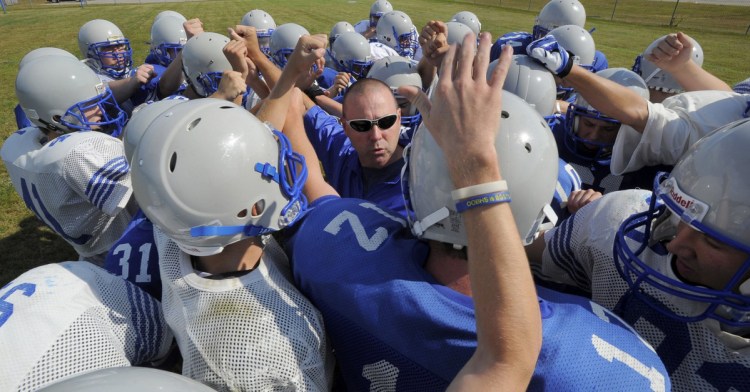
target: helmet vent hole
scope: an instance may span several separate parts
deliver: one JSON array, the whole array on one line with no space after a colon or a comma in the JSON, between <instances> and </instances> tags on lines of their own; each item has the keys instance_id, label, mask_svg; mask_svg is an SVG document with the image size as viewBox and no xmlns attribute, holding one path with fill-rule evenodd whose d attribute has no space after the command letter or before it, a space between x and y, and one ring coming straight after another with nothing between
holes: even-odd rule
<instances>
[{"instance_id":1,"label":"helmet vent hole","mask_svg":"<svg viewBox=\"0 0 750 392\"><path fill-rule=\"evenodd\" d=\"M265 209L265 200L261 199L253 205L252 212L252 217L256 218L263 214L263 213Z\"/></svg>"},{"instance_id":2,"label":"helmet vent hole","mask_svg":"<svg viewBox=\"0 0 750 392\"><path fill-rule=\"evenodd\" d=\"M175 169L177 160L177 154L175 151L170 158L169 168L170 172L172 172L173 173Z\"/></svg>"},{"instance_id":3,"label":"helmet vent hole","mask_svg":"<svg viewBox=\"0 0 750 392\"><path fill-rule=\"evenodd\" d=\"M197 118L190 123L187 128L187 131L191 131L200 123L202 119L201 118Z\"/></svg>"},{"instance_id":4,"label":"helmet vent hole","mask_svg":"<svg viewBox=\"0 0 750 392\"><path fill-rule=\"evenodd\" d=\"M246 209L244 209L237 213L237 218L245 218L247 216L248 212L248 210Z\"/></svg>"},{"instance_id":5,"label":"helmet vent hole","mask_svg":"<svg viewBox=\"0 0 750 392\"><path fill-rule=\"evenodd\" d=\"M508 112L504 110L501 113L501 118L504 119L509 118L510 116Z\"/></svg>"},{"instance_id":6,"label":"helmet vent hole","mask_svg":"<svg viewBox=\"0 0 750 392\"><path fill-rule=\"evenodd\" d=\"M532 148L530 144L525 142L524 147L528 153L531 153L532 152Z\"/></svg>"}]
</instances>

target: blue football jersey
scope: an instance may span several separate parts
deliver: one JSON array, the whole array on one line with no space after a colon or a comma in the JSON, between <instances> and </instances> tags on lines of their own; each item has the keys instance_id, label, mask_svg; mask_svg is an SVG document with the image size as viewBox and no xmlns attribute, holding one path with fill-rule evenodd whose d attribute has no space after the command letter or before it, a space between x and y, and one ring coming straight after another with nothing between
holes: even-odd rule
<instances>
[{"instance_id":1,"label":"blue football jersey","mask_svg":"<svg viewBox=\"0 0 750 392\"><path fill-rule=\"evenodd\" d=\"M428 255L428 245L412 236L406 221L397 214L383 209L370 202L353 199L325 198L315 202L298 225L287 243L296 283L323 314L346 386L349 390L390 390L409 391L444 390L476 349L476 324L472 299L438 283L423 267ZM670 382L663 364L654 351L631 328L612 313L586 299L539 288L539 299L543 320L543 345L529 390L612 390L617 391L670 390Z\"/></svg>"},{"instance_id":2,"label":"blue football jersey","mask_svg":"<svg viewBox=\"0 0 750 392\"><path fill-rule=\"evenodd\" d=\"M140 209L130 223L119 240L112 247L105 258L104 268L111 273L131 282L157 299L161 299L161 284L158 261L158 255L154 240L153 225Z\"/></svg>"}]
</instances>

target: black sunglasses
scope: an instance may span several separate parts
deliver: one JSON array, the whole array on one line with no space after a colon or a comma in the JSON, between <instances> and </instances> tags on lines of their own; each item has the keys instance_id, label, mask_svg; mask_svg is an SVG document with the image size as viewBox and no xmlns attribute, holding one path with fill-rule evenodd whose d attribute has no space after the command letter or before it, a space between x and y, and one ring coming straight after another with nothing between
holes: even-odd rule
<instances>
[{"instance_id":1,"label":"black sunglasses","mask_svg":"<svg viewBox=\"0 0 750 392\"><path fill-rule=\"evenodd\" d=\"M347 123L354 130L361 133L367 132L372 129L373 126L377 125L381 129L387 129L393 126L397 119L397 114L391 114L373 120L365 119L348 120Z\"/></svg>"}]
</instances>

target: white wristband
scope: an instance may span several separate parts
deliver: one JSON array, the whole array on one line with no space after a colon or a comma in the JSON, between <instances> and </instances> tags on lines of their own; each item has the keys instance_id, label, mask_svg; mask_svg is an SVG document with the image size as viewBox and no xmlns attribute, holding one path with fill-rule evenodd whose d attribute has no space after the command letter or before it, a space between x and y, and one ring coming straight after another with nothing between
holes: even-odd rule
<instances>
[{"instance_id":1,"label":"white wristband","mask_svg":"<svg viewBox=\"0 0 750 392\"><path fill-rule=\"evenodd\" d=\"M501 179L500 181L490 182L466 187L454 190L451 193L453 200L456 201L484 194L495 192L508 191L507 182Z\"/></svg>"}]
</instances>

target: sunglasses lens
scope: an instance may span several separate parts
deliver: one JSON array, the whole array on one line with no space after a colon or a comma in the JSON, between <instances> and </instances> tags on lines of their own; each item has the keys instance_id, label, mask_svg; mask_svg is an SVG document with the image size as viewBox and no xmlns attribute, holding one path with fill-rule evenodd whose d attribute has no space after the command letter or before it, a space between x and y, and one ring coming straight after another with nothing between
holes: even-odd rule
<instances>
[{"instance_id":1,"label":"sunglasses lens","mask_svg":"<svg viewBox=\"0 0 750 392\"><path fill-rule=\"evenodd\" d=\"M373 124L369 121L365 120L353 120L355 121L350 121L349 124L351 128L358 132L366 132L370 130L372 125Z\"/></svg>"},{"instance_id":2,"label":"sunglasses lens","mask_svg":"<svg viewBox=\"0 0 750 392\"><path fill-rule=\"evenodd\" d=\"M379 128L383 129L387 129L394 125L397 119L397 115L393 114L382 118L378 120L377 124Z\"/></svg>"}]
</instances>

